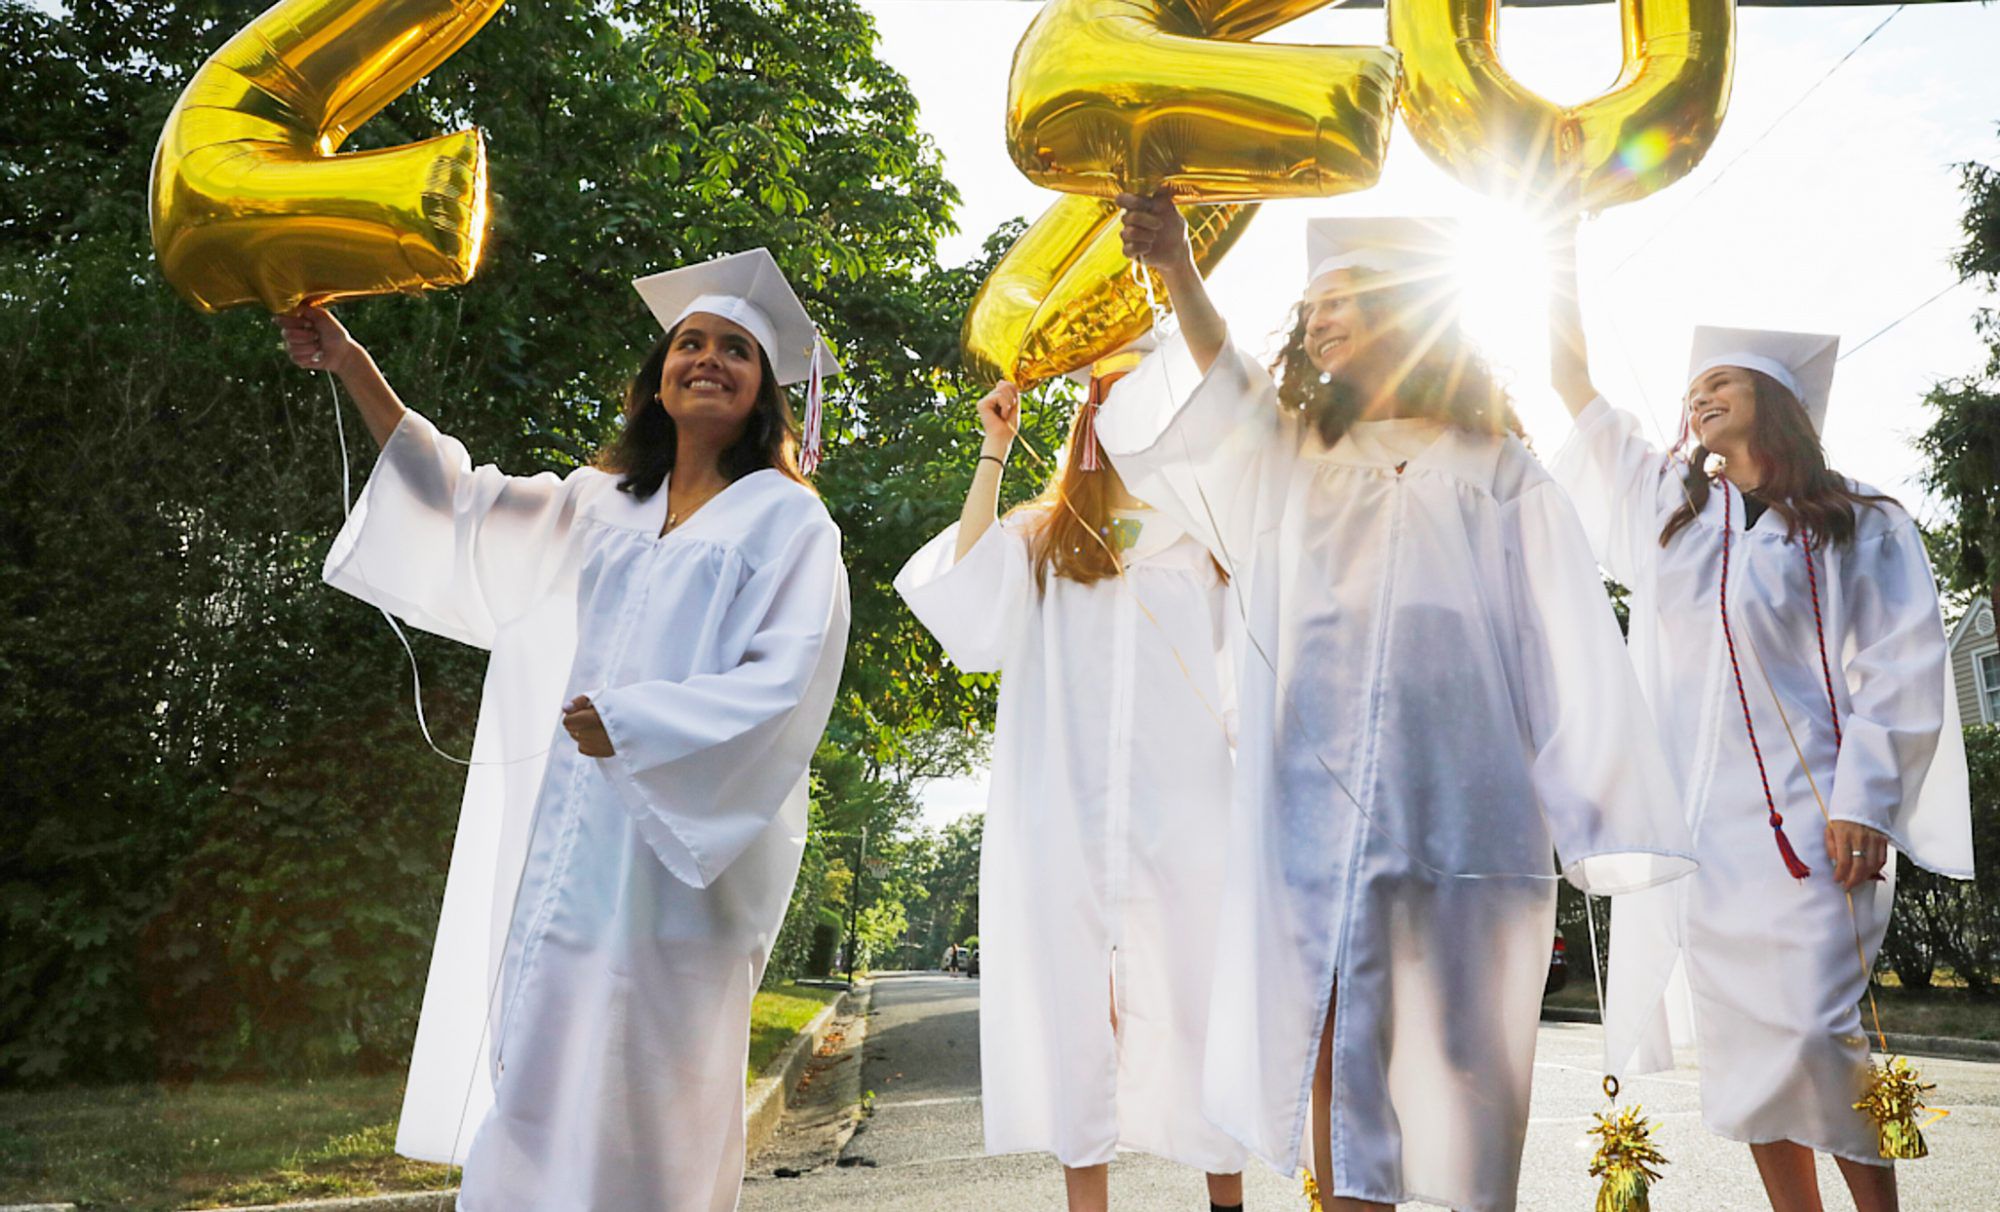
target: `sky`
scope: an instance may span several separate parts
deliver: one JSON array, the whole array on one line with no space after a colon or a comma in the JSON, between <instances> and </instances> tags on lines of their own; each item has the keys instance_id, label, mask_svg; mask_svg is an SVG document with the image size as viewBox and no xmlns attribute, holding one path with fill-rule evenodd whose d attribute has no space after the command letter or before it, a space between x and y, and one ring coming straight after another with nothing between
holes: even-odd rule
<instances>
[{"instance_id":1,"label":"sky","mask_svg":"<svg viewBox=\"0 0 2000 1212\"><path fill-rule=\"evenodd\" d=\"M1645 200L1605 212L1582 231L1579 270L1595 382L1612 401L1642 414L1662 441L1674 433L1692 326L1706 324L1840 333L1847 352L1955 281L1946 259L1959 243L1963 201L1956 165L1971 160L2000 164L1999 6L1957 3L1811 9L1742 8L1731 104L1713 148L1689 177ZM1028 182L1006 156L1002 124L1010 53L1039 6L1024 0L862 0L878 21L881 57L911 81L925 129L962 195L958 233L940 249L946 264L968 260L1000 221L1038 216L1056 196ZM1920 397L1934 381L1980 370L1986 355L1971 326L1974 310L1995 302L1968 285L1941 297L1840 363L1825 440L1834 467L1896 495L1926 518L1911 436L1927 424ZM1322 215L1452 215L1495 226L1497 208L1434 166L1399 123L1380 184L1368 191L1332 199L1268 203L1209 284L1238 341L1260 356L1303 281L1305 220ZM1503 255L1468 303L1467 325L1506 374L1536 451L1551 458L1568 433L1568 417L1547 384L1543 294L1533 264ZM1620 67L1617 5L1502 11L1500 48L1505 65L1521 81L1559 103L1578 103L1605 89ZM1383 11L1325 9L1270 34L1267 41L1363 44L1384 42ZM937 781L923 790L924 823L935 826L984 805L984 778Z\"/></svg>"}]
</instances>

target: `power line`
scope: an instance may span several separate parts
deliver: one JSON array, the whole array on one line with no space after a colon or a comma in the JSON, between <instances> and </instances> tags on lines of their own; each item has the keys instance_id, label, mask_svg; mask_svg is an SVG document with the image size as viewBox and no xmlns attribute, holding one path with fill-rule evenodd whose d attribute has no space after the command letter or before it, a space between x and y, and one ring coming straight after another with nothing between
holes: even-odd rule
<instances>
[{"instance_id":1,"label":"power line","mask_svg":"<svg viewBox=\"0 0 2000 1212\"><path fill-rule=\"evenodd\" d=\"M1936 294L1934 294L1919 304L1895 318L1880 328L1876 328L1868 338L1844 354L1834 358L1834 362L1844 362L1859 352L1866 349L1880 336L1887 336L1889 328L1894 328L1915 314L1917 314L1935 302L1967 283L1963 277L1957 280Z\"/></svg>"},{"instance_id":2,"label":"power line","mask_svg":"<svg viewBox=\"0 0 2000 1212\"><path fill-rule=\"evenodd\" d=\"M1685 205L1662 223L1636 248L1613 267L1608 276L1615 275L1653 244L1665 230L1683 217L1739 163L1753 151L1834 74L1850 60L1909 6L1901 3L1816 80L1755 138L1695 193L1689 197Z\"/></svg>"}]
</instances>

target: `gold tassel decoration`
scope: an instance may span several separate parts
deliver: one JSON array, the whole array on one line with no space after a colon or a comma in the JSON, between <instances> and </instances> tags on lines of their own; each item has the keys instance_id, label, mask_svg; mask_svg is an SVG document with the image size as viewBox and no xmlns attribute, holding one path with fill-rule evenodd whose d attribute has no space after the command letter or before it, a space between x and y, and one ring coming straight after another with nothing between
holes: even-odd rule
<instances>
[{"instance_id":1,"label":"gold tassel decoration","mask_svg":"<svg viewBox=\"0 0 2000 1212\"><path fill-rule=\"evenodd\" d=\"M1310 1169L1303 1169L1301 1173L1303 1194L1308 1198L1312 1212L1324 1212L1324 1205L1314 1176Z\"/></svg>"},{"instance_id":2,"label":"gold tassel decoration","mask_svg":"<svg viewBox=\"0 0 2000 1212\"><path fill-rule=\"evenodd\" d=\"M1651 1125L1640 1113L1641 1108L1636 1104L1611 1114L1595 1113L1596 1124L1588 1132L1601 1141L1589 1169L1590 1176L1603 1179L1595 1204L1595 1212L1649 1212L1649 1186L1661 1176L1653 1167L1669 1164L1650 1139Z\"/></svg>"},{"instance_id":3,"label":"gold tassel decoration","mask_svg":"<svg viewBox=\"0 0 2000 1212\"><path fill-rule=\"evenodd\" d=\"M1866 1091L1853 1107L1866 1113L1877 1127L1879 1155L1888 1160L1915 1160L1929 1155L1916 1114L1926 1109L1922 1095L1936 1087L1921 1081L1919 1074L1904 1057L1898 1056L1872 1065ZM1930 1122L1942 1117L1942 1111L1934 1113Z\"/></svg>"}]
</instances>

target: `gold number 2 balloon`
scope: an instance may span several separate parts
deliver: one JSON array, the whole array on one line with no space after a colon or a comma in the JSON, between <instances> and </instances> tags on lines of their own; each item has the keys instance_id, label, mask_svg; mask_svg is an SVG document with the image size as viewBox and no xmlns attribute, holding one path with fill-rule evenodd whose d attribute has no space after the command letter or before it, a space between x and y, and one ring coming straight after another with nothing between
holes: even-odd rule
<instances>
[{"instance_id":1,"label":"gold number 2 balloon","mask_svg":"<svg viewBox=\"0 0 2000 1212\"><path fill-rule=\"evenodd\" d=\"M1118 206L1100 198L1069 194L1061 198L1018 239L975 296L964 324L960 342L967 366L983 382L1005 378L1023 387L1092 363L1137 339L1153 326L1146 287L1133 280L1121 243ZM1205 272L1220 259L1246 227L1256 208L1252 203L1183 207L1198 268ZM1155 279L1153 297L1165 300L1165 288Z\"/></svg>"},{"instance_id":2,"label":"gold number 2 balloon","mask_svg":"<svg viewBox=\"0 0 2000 1212\"><path fill-rule=\"evenodd\" d=\"M1552 204L1595 211L1636 200L1680 179L1698 163L1715 138L1727 107L1733 64L1735 0L1620 0L1623 41L1623 69L1609 92L1577 106L1560 107L1521 86L1499 65L1495 42L1498 0L1386 0L1391 43L1402 53L1405 78L1402 105L1405 122L1428 155L1467 184L1532 207Z\"/></svg>"},{"instance_id":3,"label":"gold number 2 balloon","mask_svg":"<svg viewBox=\"0 0 2000 1212\"><path fill-rule=\"evenodd\" d=\"M462 284L477 267L486 219L485 159L480 135L473 129L394 148L344 155L334 153L355 129L458 50L499 8L502 0L281 0L227 42L197 71L167 119L155 154L150 191L152 236L162 273L184 297L205 312L256 302L277 313L300 303Z\"/></svg>"},{"instance_id":4,"label":"gold number 2 balloon","mask_svg":"<svg viewBox=\"0 0 2000 1212\"><path fill-rule=\"evenodd\" d=\"M1009 86L1008 145L1017 165L1033 180L1068 192L1013 246L974 299L960 341L974 373L1027 384L1094 362L1143 334L1153 324L1144 284L1133 278L1121 248L1116 207L1102 199L1123 190L1147 193L1165 185L1193 205L1183 205L1198 266L1205 271L1221 259L1255 214L1251 199L1329 195L1367 188L1378 178L1390 133L1397 86L1396 52L1384 47L1299 46L1247 41L1327 2L1323 0L1049 0L1016 49Z\"/></svg>"}]
</instances>

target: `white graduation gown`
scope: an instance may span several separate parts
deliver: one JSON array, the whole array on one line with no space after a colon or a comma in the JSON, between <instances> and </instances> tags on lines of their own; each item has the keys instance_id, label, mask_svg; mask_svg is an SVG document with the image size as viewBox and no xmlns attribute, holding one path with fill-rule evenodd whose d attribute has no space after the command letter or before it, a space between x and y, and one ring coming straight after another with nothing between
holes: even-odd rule
<instances>
[{"instance_id":1,"label":"white graduation gown","mask_svg":"<svg viewBox=\"0 0 2000 1212\"><path fill-rule=\"evenodd\" d=\"M1235 807L1206 1064L1205 1105L1211 1118L1280 1170L1306 1163L1310 1080L1330 997L1336 998L1331 1129L1336 1195L1393 1203L1420 1200L1475 1212L1515 1206L1540 1002L1554 927L1554 864L1586 891L1617 894L1667 880L1689 869L1687 836L1595 565L1568 501L1520 443L1412 420L1359 426L1330 451L1281 410L1271 378L1238 349L1226 348L1204 377L1177 335L1115 387L1097 422L1100 440L1132 490L1206 535L1233 568L1249 628L1240 668Z\"/></svg>"},{"instance_id":2,"label":"white graduation gown","mask_svg":"<svg viewBox=\"0 0 2000 1212\"><path fill-rule=\"evenodd\" d=\"M399 1153L466 1164L459 1206L472 1212L725 1212L736 1205L743 1161L743 1099L750 1005L795 878L806 829L807 765L827 720L840 673L849 611L839 532L816 495L772 470L739 479L664 538L666 488L638 502L597 469L516 478L470 463L463 447L412 411L395 430L326 562L325 580L426 630L493 651L398 1137ZM589 692L617 751L611 759L584 758L560 726L561 703Z\"/></svg>"},{"instance_id":3,"label":"white graduation gown","mask_svg":"<svg viewBox=\"0 0 2000 1212\"><path fill-rule=\"evenodd\" d=\"M1606 570L1630 589L1630 654L1656 717L1702 867L1693 878L1616 904L1613 915L1607 1026L1614 1058L1640 1073L1671 1066L1674 1039L1697 1046L1705 1122L1719 1135L1750 1143L1790 1140L1858 1161L1881 1163L1871 1122L1852 1107L1865 1077L1868 1047L1857 1006L1867 980L1855 933L1871 967L1888 925L1893 883L1872 881L1855 890L1853 920L1826 858L1823 820L1807 771L1834 817L1878 828L1917 863L1947 876L1972 874L1967 772L1938 601L1922 539L1913 521L1895 504L1858 508L1855 541L1815 551L1824 634L1845 742L1836 747L1804 555L1774 509L1746 530L1742 496L1719 482L1701 513L1663 549L1658 535L1684 497L1684 465L1641 436L1638 418L1598 400L1585 410L1555 464ZM1813 875L1795 881L1777 851L1718 612L1726 496L1734 529L1729 572L1729 614L1757 740L1788 838Z\"/></svg>"},{"instance_id":4,"label":"white graduation gown","mask_svg":"<svg viewBox=\"0 0 2000 1212\"><path fill-rule=\"evenodd\" d=\"M1207 550L1154 510L1133 513L1141 527L1124 575L1085 585L1052 575L1038 592L1022 525L1040 514L1023 510L990 528L956 564L956 525L923 547L900 572L895 587L961 670L1002 674L980 877L982 1099L988 1152L1045 1151L1071 1167L1107 1163L1119 1148L1137 1149L1218 1174L1240 1171L1245 1152L1201 1116L1199 1094L1231 773L1223 668L1227 633L1222 586ZM1115 989L1119 1033L1109 1019Z\"/></svg>"}]
</instances>

